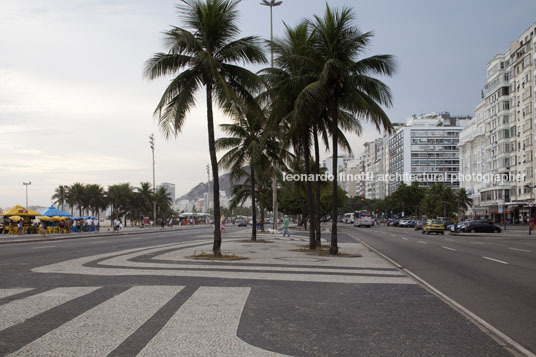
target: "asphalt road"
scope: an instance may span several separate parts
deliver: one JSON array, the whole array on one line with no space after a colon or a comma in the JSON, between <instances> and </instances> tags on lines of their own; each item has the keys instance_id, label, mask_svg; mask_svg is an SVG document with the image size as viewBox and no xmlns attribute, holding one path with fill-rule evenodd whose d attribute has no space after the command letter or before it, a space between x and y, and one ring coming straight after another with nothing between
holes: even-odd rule
<instances>
[{"instance_id":1,"label":"asphalt road","mask_svg":"<svg viewBox=\"0 0 536 357\"><path fill-rule=\"evenodd\" d=\"M404 268L410 271L532 352L536 354L536 235L528 236L527 232L514 230L496 234L476 234L460 236L451 235L447 232L443 235L423 235L421 231L416 231L412 228L403 228L379 226L368 229L345 226L344 231L350 232L361 240L393 260Z\"/></svg>"},{"instance_id":2,"label":"asphalt road","mask_svg":"<svg viewBox=\"0 0 536 357\"><path fill-rule=\"evenodd\" d=\"M209 227L193 230L9 244L0 245L0 355L33 356L152 356L156 355L175 356L205 355L224 356L428 356L508 356L511 352L456 311L384 260L368 252L341 231L339 238L340 243L358 246L366 258L333 258L341 261L297 254L294 247L307 244L307 233L293 232L291 241L280 244L295 244L292 252L269 263L245 262L241 267L228 263L176 260L194 249L210 250L212 231ZM226 240L233 239L243 242L251 228L228 227L224 236L223 251L227 247ZM271 244L257 244L254 249L269 254ZM370 240L378 240L373 236L383 231L372 229L367 233ZM354 266L340 263L357 259ZM250 249L247 243L240 243L242 249ZM266 236L274 241L283 237Z\"/></svg>"}]
</instances>

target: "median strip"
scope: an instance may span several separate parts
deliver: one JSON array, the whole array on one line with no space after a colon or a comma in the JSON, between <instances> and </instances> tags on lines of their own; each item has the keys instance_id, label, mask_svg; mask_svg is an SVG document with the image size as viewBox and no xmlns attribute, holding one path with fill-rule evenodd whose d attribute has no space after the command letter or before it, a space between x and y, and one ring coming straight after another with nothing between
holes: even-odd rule
<instances>
[{"instance_id":1,"label":"median strip","mask_svg":"<svg viewBox=\"0 0 536 357\"><path fill-rule=\"evenodd\" d=\"M489 260L497 262L503 264L510 264L507 262L496 259L488 257L483 256L485 257L482 258Z\"/></svg>"}]
</instances>

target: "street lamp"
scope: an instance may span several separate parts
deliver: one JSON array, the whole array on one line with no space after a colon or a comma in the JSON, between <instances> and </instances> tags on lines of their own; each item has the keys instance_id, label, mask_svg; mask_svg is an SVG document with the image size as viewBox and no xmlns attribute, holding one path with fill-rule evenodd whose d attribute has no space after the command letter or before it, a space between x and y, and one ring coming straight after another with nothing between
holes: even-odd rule
<instances>
[{"instance_id":1,"label":"street lamp","mask_svg":"<svg viewBox=\"0 0 536 357\"><path fill-rule=\"evenodd\" d=\"M26 209L28 209L28 186L31 185L31 181L27 182L23 182L23 184L26 188Z\"/></svg>"},{"instance_id":2,"label":"street lamp","mask_svg":"<svg viewBox=\"0 0 536 357\"><path fill-rule=\"evenodd\" d=\"M154 135L153 133L149 136L149 140L151 151L152 149L152 156L153 176L153 221L156 226L156 210L155 181L155 161L154 150L155 146Z\"/></svg>"},{"instance_id":3,"label":"street lamp","mask_svg":"<svg viewBox=\"0 0 536 357\"><path fill-rule=\"evenodd\" d=\"M272 178L273 203L273 213L274 217L273 228L277 233L278 227L278 214L277 191L277 177L275 163L274 166L274 172ZM261 5L270 7L270 39L273 43L273 17L272 15L273 11L273 7L280 6L282 3L282 1L270 0L262 0ZM273 47L270 43L271 59L271 67L273 67Z\"/></svg>"}]
</instances>

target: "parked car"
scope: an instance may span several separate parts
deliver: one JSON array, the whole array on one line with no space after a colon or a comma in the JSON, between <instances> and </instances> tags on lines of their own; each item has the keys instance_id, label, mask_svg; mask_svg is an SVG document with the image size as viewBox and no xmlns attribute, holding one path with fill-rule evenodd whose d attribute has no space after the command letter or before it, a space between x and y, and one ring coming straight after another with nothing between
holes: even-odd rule
<instances>
[{"instance_id":1,"label":"parked car","mask_svg":"<svg viewBox=\"0 0 536 357\"><path fill-rule=\"evenodd\" d=\"M413 220L404 219L406 220L402 220L398 223L398 227L411 228L415 227L415 221Z\"/></svg>"},{"instance_id":2,"label":"parked car","mask_svg":"<svg viewBox=\"0 0 536 357\"><path fill-rule=\"evenodd\" d=\"M244 220L242 220L238 222L238 227L247 227L247 222Z\"/></svg>"},{"instance_id":3,"label":"parked car","mask_svg":"<svg viewBox=\"0 0 536 357\"><path fill-rule=\"evenodd\" d=\"M421 220L417 220L419 221L416 221L415 225L415 229L416 231L424 229L423 228L423 224L424 226L425 221Z\"/></svg>"},{"instance_id":4,"label":"parked car","mask_svg":"<svg viewBox=\"0 0 536 357\"><path fill-rule=\"evenodd\" d=\"M469 221L464 224L463 228L463 232L478 233L499 233L501 232L501 228L495 225L493 222L489 221Z\"/></svg>"},{"instance_id":5,"label":"parked car","mask_svg":"<svg viewBox=\"0 0 536 357\"><path fill-rule=\"evenodd\" d=\"M429 220L423 225L423 229L422 234L429 234L432 232L438 234L444 234L445 226L442 221L436 220Z\"/></svg>"}]
</instances>

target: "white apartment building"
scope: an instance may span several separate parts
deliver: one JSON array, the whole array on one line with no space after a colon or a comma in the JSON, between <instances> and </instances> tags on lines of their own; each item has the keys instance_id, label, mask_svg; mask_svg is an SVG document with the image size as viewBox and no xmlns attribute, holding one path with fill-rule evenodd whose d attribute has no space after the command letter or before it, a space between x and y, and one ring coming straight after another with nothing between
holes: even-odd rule
<instances>
[{"instance_id":1,"label":"white apartment building","mask_svg":"<svg viewBox=\"0 0 536 357\"><path fill-rule=\"evenodd\" d=\"M459 134L469 123L471 116L453 116L446 112L444 113L431 113L418 116L414 115L408 119L405 126L401 127L389 138L389 173L394 179L389 181L388 186L389 194L393 193L402 182L410 186L414 180L421 186L428 187L437 182L441 182L455 189L459 189L459 183L455 178L459 171L459 151L457 146L459 141Z\"/></svg>"},{"instance_id":2,"label":"white apartment building","mask_svg":"<svg viewBox=\"0 0 536 357\"><path fill-rule=\"evenodd\" d=\"M165 189L168 195L172 200L172 202L175 202L176 199L175 194L175 184L166 182L164 182L157 187L157 188L162 187Z\"/></svg>"},{"instance_id":3,"label":"white apartment building","mask_svg":"<svg viewBox=\"0 0 536 357\"><path fill-rule=\"evenodd\" d=\"M337 164L338 170L336 174L340 173L344 169L347 162L355 159L352 155L344 154L343 154L338 156ZM332 169L333 165L333 157L331 156L322 161L322 163L321 167L326 168L327 170L327 174L334 174Z\"/></svg>"},{"instance_id":4,"label":"white apartment building","mask_svg":"<svg viewBox=\"0 0 536 357\"><path fill-rule=\"evenodd\" d=\"M535 69L536 53L534 49L536 42L536 21L516 41L512 42L505 53L494 56L487 65L487 80L484 100L477 108L478 123L474 124L479 133L484 128L486 141L482 143L480 134L474 141L469 140L461 142L460 149L465 157L480 152L484 158L485 164L484 174L522 175L527 177L521 182L507 179L497 180L483 184L478 182L472 186L475 206L473 210L485 211L485 216L499 222L505 219L509 222L518 222L522 215L526 220L530 214L528 203L534 200L534 159L535 89ZM478 167L462 161L462 172L471 174ZM471 137L468 127L464 136ZM476 193L480 194L478 198L474 197Z\"/></svg>"},{"instance_id":5,"label":"white apartment building","mask_svg":"<svg viewBox=\"0 0 536 357\"><path fill-rule=\"evenodd\" d=\"M483 175L487 172L486 151L487 142L489 141L486 135L485 124L488 120L487 112L485 106L485 101L483 101L475 108L475 116L470 122L460 133L458 146L460 158L460 170L461 174L479 174ZM482 180L474 180L462 180L460 183L460 188L464 188L467 192L468 196L472 199L472 207L469 208L467 214L473 217L479 217L486 214L486 210L480 206L480 191L486 187Z\"/></svg>"}]
</instances>

